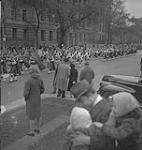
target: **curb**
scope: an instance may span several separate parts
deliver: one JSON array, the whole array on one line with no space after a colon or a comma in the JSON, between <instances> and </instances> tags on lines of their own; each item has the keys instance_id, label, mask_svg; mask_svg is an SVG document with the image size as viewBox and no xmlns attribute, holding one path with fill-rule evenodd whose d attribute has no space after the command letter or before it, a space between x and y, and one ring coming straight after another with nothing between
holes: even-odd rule
<instances>
[{"instance_id":1,"label":"curb","mask_svg":"<svg viewBox=\"0 0 142 150\"><path fill-rule=\"evenodd\" d=\"M104 59L102 59L102 62L105 62L118 59L121 58L126 58L127 57L136 55L138 53L134 54L131 54L127 55L114 58Z\"/></svg>"}]
</instances>

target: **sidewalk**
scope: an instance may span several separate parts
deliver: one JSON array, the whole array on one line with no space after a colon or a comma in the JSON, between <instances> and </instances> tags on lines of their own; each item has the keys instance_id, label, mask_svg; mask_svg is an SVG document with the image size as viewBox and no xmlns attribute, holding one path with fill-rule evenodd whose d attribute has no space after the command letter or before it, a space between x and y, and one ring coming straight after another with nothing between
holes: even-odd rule
<instances>
[{"instance_id":1,"label":"sidewalk","mask_svg":"<svg viewBox=\"0 0 142 150\"><path fill-rule=\"evenodd\" d=\"M46 94L42 96L42 103L41 107L42 111L41 134L37 134L33 137L25 136L29 131L29 121L25 113L25 108L24 103L18 103L21 102L17 100L17 107L16 105L15 107L13 102L13 107L9 107L10 109L0 116L0 127L3 129L0 131L1 137L1 146L2 150L30 150L27 148L31 147L34 150L36 144L40 146L40 143L44 141L47 136L53 135L56 130L61 131L60 128L63 125L68 123L70 112L73 106L74 106L74 102L73 99L69 98L70 97L64 99L60 98L56 98L55 95L51 94ZM66 128L67 127L64 127L64 131L62 131L61 135L63 134ZM52 147L50 148L54 148L54 143Z\"/></svg>"},{"instance_id":2,"label":"sidewalk","mask_svg":"<svg viewBox=\"0 0 142 150\"><path fill-rule=\"evenodd\" d=\"M2 104L1 108L5 111L3 112L6 113L16 109L20 107L21 107L25 106L25 102L24 97L22 98L17 100L9 104L4 106ZM51 98L49 97L56 98L57 97L56 94L42 94L41 97L42 101L43 100L47 98ZM70 98L68 94L66 98L66 99L70 100L74 100L74 98Z\"/></svg>"},{"instance_id":3,"label":"sidewalk","mask_svg":"<svg viewBox=\"0 0 142 150\"><path fill-rule=\"evenodd\" d=\"M2 149L3 150L28 150L29 148L33 148L40 143L40 142L45 136L53 131L60 126L66 122L70 121L69 120L69 117L64 115L61 115L43 126L42 125L41 132L40 134L33 137L25 136L22 138L18 140L14 143L7 147Z\"/></svg>"}]
</instances>

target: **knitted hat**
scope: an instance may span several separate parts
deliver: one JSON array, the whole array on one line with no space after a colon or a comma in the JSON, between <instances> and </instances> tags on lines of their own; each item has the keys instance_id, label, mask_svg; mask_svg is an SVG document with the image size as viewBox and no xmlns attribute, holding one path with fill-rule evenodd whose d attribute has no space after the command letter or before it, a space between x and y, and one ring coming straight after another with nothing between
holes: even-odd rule
<instances>
[{"instance_id":1,"label":"knitted hat","mask_svg":"<svg viewBox=\"0 0 142 150\"><path fill-rule=\"evenodd\" d=\"M89 111L88 111L84 108L78 107L74 107L71 114L70 120L70 124L73 129L88 128L91 124L92 122L91 117Z\"/></svg>"},{"instance_id":2,"label":"knitted hat","mask_svg":"<svg viewBox=\"0 0 142 150\"><path fill-rule=\"evenodd\" d=\"M132 111L136 108L140 107L139 103L134 96L129 93L125 92L122 92L118 93L112 96L113 100L113 104L114 104L113 110L115 114L116 117L122 116L127 114Z\"/></svg>"}]
</instances>

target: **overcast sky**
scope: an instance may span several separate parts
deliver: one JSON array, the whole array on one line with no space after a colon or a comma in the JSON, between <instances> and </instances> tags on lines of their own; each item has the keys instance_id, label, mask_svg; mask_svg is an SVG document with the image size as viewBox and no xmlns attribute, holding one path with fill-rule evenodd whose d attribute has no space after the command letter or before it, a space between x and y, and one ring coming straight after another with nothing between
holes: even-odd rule
<instances>
[{"instance_id":1,"label":"overcast sky","mask_svg":"<svg viewBox=\"0 0 142 150\"><path fill-rule=\"evenodd\" d=\"M142 0L126 0L126 10L128 10L128 12L132 15L130 16L134 16L138 18L142 18Z\"/></svg>"}]
</instances>

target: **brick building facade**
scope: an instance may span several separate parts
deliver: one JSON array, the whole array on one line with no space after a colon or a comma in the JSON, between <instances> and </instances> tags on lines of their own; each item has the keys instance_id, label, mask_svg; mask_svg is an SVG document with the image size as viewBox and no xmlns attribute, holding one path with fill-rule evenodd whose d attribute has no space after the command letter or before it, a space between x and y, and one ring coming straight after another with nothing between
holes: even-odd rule
<instances>
[{"instance_id":1,"label":"brick building facade","mask_svg":"<svg viewBox=\"0 0 142 150\"><path fill-rule=\"evenodd\" d=\"M3 23L3 36L6 40L5 43L6 47L13 46L34 46L34 40L35 42L33 27L34 27L34 23L36 23L36 17L34 11L29 7L28 6L24 7L16 6L8 0L4 0L6 1L3 1L4 12L2 12ZM54 26L53 22L48 22L50 21L46 18L45 20L41 15L40 19L39 30L38 34L38 38L39 46L42 45L56 45L57 43L57 37L56 30L56 26ZM32 22L32 26L31 24Z\"/></svg>"},{"instance_id":2,"label":"brick building facade","mask_svg":"<svg viewBox=\"0 0 142 150\"><path fill-rule=\"evenodd\" d=\"M33 29L31 25L31 23L35 24L36 22L36 18L34 10L27 6L25 7L16 6L8 0L4 0L4 12L2 12L3 24L3 36L5 41L3 43L7 46L5 47L14 46L34 46L35 44L35 37ZM93 20L93 21L86 19L81 22L74 27L70 28L67 34L66 44L69 46L76 45L84 45L98 43L106 43L107 37L107 27L105 17L105 11L101 9L100 9L98 14L94 17L93 15L91 19ZM55 22L50 19L45 15L41 15L40 17L40 21L38 35L38 45L46 45L48 46L53 45L57 45L58 42L57 25L55 25ZM84 3L88 0L76 0L76 2L81 3L79 4Z\"/></svg>"}]
</instances>

